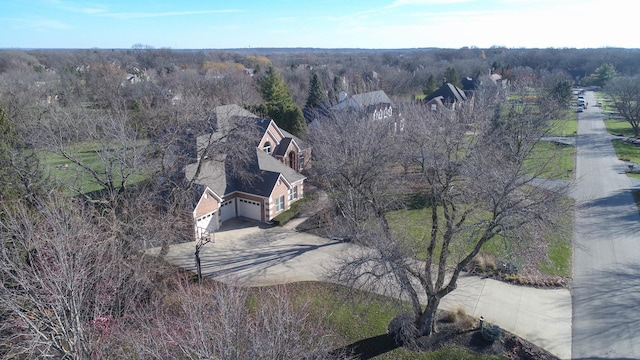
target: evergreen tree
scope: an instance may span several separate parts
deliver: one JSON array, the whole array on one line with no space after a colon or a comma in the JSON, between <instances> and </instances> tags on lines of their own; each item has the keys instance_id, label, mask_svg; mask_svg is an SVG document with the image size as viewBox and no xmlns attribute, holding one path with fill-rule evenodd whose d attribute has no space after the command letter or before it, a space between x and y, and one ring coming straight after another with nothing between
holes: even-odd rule
<instances>
[{"instance_id":1,"label":"evergreen tree","mask_svg":"<svg viewBox=\"0 0 640 360\"><path fill-rule=\"evenodd\" d=\"M614 65L610 63L602 65L595 70L594 73L589 76L590 83L597 86L605 86L607 82L617 76L617 72Z\"/></svg>"},{"instance_id":2,"label":"evergreen tree","mask_svg":"<svg viewBox=\"0 0 640 360\"><path fill-rule=\"evenodd\" d=\"M267 69L265 76L260 80L260 91L265 102L258 107L258 111L265 114L274 120L279 127L297 136L302 137L306 136L306 122L300 109L294 102L292 97L284 80L279 72L272 66Z\"/></svg>"},{"instance_id":3,"label":"evergreen tree","mask_svg":"<svg viewBox=\"0 0 640 360\"><path fill-rule=\"evenodd\" d=\"M550 95L560 103L563 104L568 104L572 97L572 85L570 81L566 80L559 80L550 91Z\"/></svg>"},{"instance_id":4,"label":"evergreen tree","mask_svg":"<svg viewBox=\"0 0 640 360\"><path fill-rule=\"evenodd\" d=\"M445 72L445 76L446 82L450 83L454 85L459 88L463 87L462 86L461 81L456 69L453 67L448 67Z\"/></svg>"},{"instance_id":5,"label":"evergreen tree","mask_svg":"<svg viewBox=\"0 0 640 360\"><path fill-rule=\"evenodd\" d=\"M314 73L310 81L310 87L308 96L307 101L305 107L309 108L313 108L318 106L322 102L326 100L321 80L317 73Z\"/></svg>"},{"instance_id":6,"label":"evergreen tree","mask_svg":"<svg viewBox=\"0 0 640 360\"><path fill-rule=\"evenodd\" d=\"M423 88L423 94L427 96L430 95L436 91L439 87L438 83L433 74L431 74L427 80L426 84Z\"/></svg>"}]
</instances>

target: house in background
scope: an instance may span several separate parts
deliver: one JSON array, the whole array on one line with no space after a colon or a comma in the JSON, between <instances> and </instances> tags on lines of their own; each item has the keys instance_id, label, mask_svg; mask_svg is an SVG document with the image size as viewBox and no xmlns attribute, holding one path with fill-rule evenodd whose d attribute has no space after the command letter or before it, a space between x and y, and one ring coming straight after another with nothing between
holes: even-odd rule
<instances>
[{"instance_id":1,"label":"house in background","mask_svg":"<svg viewBox=\"0 0 640 360\"><path fill-rule=\"evenodd\" d=\"M445 82L440 88L425 98L423 102L430 111L438 111L444 109L455 110L457 106L459 106L468 100L467 93L453 84Z\"/></svg>"},{"instance_id":2,"label":"house in background","mask_svg":"<svg viewBox=\"0 0 640 360\"><path fill-rule=\"evenodd\" d=\"M343 115L354 116L361 119L363 118L374 121L384 120L389 122L393 127L395 131L403 131L404 122L398 109L395 105L382 89L371 92L356 94L349 96L344 92L340 94L338 103L330 107L321 113L317 113L315 120L308 124L310 129L320 126L324 118L328 118Z\"/></svg>"},{"instance_id":3,"label":"house in background","mask_svg":"<svg viewBox=\"0 0 640 360\"><path fill-rule=\"evenodd\" d=\"M197 140L198 162L187 165L185 169L185 175L188 180L193 180L197 187L198 199L193 211L195 234L197 239L208 236L220 228L227 220L238 217L243 217L267 223L290 208L292 204L303 198L305 176L299 173L309 165L311 150L304 141L279 128L273 120L260 118L236 105L215 108L213 113L216 117L218 138L237 121L248 122L257 126L259 133L254 143L249 146L254 147L248 159L244 159L243 176L237 175L223 153L209 158L202 159L205 143L212 138L211 134L199 136Z\"/></svg>"},{"instance_id":4,"label":"house in background","mask_svg":"<svg viewBox=\"0 0 640 360\"><path fill-rule=\"evenodd\" d=\"M341 94L339 103L330 108L331 111L336 112L351 111L365 114L372 120L379 120L394 116L394 104L382 89L376 91L358 94L355 94L349 97L344 93Z\"/></svg>"}]
</instances>

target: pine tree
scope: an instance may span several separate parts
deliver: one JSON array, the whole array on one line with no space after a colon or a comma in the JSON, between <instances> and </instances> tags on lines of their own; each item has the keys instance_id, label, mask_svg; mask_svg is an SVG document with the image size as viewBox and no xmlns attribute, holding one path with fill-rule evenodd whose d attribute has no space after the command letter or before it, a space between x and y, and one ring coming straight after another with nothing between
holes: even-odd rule
<instances>
[{"instance_id":1,"label":"pine tree","mask_svg":"<svg viewBox=\"0 0 640 360\"><path fill-rule=\"evenodd\" d=\"M598 86L604 86L610 80L614 78L618 75L614 65L610 63L606 63L597 68L589 77L591 84Z\"/></svg>"},{"instance_id":2,"label":"pine tree","mask_svg":"<svg viewBox=\"0 0 640 360\"><path fill-rule=\"evenodd\" d=\"M326 100L325 94L324 94L321 80L317 73L314 73L310 81L310 87L308 96L307 101L304 107L311 108L317 107L321 103Z\"/></svg>"},{"instance_id":3,"label":"pine tree","mask_svg":"<svg viewBox=\"0 0 640 360\"><path fill-rule=\"evenodd\" d=\"M456 69L453 67L448 67L445 72L445 76L446 82L450 83L454 85L459 88L463 87L462 86L461 81Z\"/></svg>"},{"instance_id":4,"label":"pine tree","mask_svg":"<svg viewBox=\"0 0 640 360\"><path fill-rule=\"evenodd\" d=\"M431 74L427 80L427 81L423 89L423 94L427 96L430 95L436 91L439 87L438 83L433 74Z\"/></svg>"},{"instance_id":5,"label":"pine tree","mask_svg":"<svg viewBox=\"0 0 640 360\"><path fill-rule=\"evenodd\" d=\"M272 65L267 71L265 75L260 82L260 89L262 96L265 101L262 105L258 107L259 111L265 114L274 120L279 127L297 136L302 137L306 136L306 122L300 109L294 102L292 97L284 80L280 74Z\"/></svg>"}]
</instances>

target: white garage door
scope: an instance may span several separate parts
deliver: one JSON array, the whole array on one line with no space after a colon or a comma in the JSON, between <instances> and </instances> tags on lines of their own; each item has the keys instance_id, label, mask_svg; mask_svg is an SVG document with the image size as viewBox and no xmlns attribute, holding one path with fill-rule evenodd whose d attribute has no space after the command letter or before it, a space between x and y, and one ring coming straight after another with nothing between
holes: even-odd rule
<instances>
[{"instance_id":1,"label":"white garage door","mask_svg":"<svg viewBox=\"0 0 640 360\"><path fill-rule=\"evenodd\" d=\"M236 217L235 200L236 199L234 199L223 202L221 205L219 210L220 216L220 221L223 222L229 219L234 218Z\"/></svg>"},{"instance_id":2,"label":"white garage door","mask_svg":"<svg viewBox=\"0 0 640 360\"><path fill-rule=\"evenodd\" d=\"M261 204L255 201L243 199L238 199L238 215L257 220L261 222Z\"/></svg>"}]
</instances>

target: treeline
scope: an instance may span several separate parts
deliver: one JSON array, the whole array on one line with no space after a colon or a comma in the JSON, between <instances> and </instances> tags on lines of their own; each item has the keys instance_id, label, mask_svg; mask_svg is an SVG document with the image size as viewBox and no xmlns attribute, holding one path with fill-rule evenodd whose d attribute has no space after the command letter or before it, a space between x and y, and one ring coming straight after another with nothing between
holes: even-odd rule
<instances>
[{"instance_id":1,"label":"treeline","mask_svg":"<svg viewBox=\"0 0 640 360\"><path fill-rule=\"evenodd\" d=\"M639 49L604 48L594 49L515 49L497 47L491 48L380 50L280 49L189 50L154 49L139 45L131 49L121 50L88 49L82 50L0 50L0 74L18 71L23 73L54 71L59 74L73 73L92 64L111 64L127 71L141 70L163 88L175 88L175 83L187 73L217 79L221 89L208 89L220 102L259 103L259 97L238 95L244 91L236 83L239 78L231 75L245 69L259 76L272 64L281 72L289 87L295 102L302 107L306 101L311 74L318 73L330 97L341 91L352 93L382 89L395 99L407 99L421 93L430 76L441 82L448 68L454 68L461 77L473 77L493 71L503 73L522 68L537 74L562 71L574 74L591 74L604 63L612 64L621 76L630 76L640 72Z\"/></svg>"}]
</instances>

